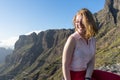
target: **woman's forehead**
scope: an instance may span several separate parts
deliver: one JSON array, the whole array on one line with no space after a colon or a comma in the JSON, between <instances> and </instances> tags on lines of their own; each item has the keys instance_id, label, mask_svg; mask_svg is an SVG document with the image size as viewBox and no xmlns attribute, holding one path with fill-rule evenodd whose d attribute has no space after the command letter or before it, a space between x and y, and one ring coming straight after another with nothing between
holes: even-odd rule
<instances>
[{"instance_id":1,"label":"woman's forehead","mask_svg":"<svg viewBox=\"0 0 120 80\"><path fill-rule=\"evenodd\" d=\"M81 20L82 16L81 15L77 15L76 18L76 20L79 20L77 21Z\"/></svg>"}]
</instances>

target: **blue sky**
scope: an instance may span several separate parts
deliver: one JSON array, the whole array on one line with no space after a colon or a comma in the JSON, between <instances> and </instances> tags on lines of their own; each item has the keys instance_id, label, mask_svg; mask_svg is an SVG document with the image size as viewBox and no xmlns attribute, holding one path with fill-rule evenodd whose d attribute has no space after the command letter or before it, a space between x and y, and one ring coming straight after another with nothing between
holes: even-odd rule
<instances>
[{"instance_id":1,"label":"blue sky","mask_svg":"<svg viewBox=\"0 0 120 80\"><path fill-rule=\"evenodd\" d=\"M103 9L105 2L105 0L0 0L0 43L4 42L6 40L10 40L19 36L33 31L40 31L50 29L60 29L64 28L68 29L69 28L73 28L72 21L73 16L74 16L79 9L83 8L87 8L93 13L97 12L102 9ZM7 43L11 43L13 42L9 42Z\"/></svg>"}]
</instances>

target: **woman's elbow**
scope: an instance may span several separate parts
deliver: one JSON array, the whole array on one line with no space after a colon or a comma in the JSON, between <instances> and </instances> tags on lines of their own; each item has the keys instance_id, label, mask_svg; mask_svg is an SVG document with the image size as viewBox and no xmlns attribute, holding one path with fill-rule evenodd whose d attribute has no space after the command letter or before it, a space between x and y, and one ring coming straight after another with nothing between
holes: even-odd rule
<instances>
[{"instance_id":1,"label":"woman's elbow","mask_svg":"<svg viewBox=\"0 0 120 80\"><path fill-rule=\"evenodd\" d=\"M70 66L69 63L65 62L62 62L62 68L69 69Z\"/></svg>"}]
</instances>

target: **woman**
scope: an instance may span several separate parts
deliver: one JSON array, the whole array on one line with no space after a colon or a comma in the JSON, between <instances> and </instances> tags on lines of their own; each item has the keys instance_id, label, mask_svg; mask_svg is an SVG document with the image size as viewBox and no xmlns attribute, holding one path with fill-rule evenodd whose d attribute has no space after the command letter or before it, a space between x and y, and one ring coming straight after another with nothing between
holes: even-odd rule
<instances>
[{"instance_id":1,"label":"woman","mask_svg":"<svg viewBox=\"0 0 120 80\"><path fill-rule=\"evenodd\" d=\"M94 70L95 59L96 47L96 41L94 37L96 34L98 30L97 29L96 24L93 18L92 14L89 10L84 8L79 11L78 11L73 20L73 21L75 28L75 32L69 36L69 37L64 47L62 59L62 65L63 75L65 80L120 80L120 76L107 72L98 70Z\"/></svg>"},{"instance_id":2,"label":"woman","mask_svg":"<svg viewBox=\"0 0 120 80\"><path fill-rule=\"evenodd\" d=\"M64 78L66 80L90 80L91 78L94 67L95 59L95 49L96 51L95 44L95 39L94 37L97 32L97 30L96 25L91 12L87 9L83 8L85 9L83 9L79 11L78 12L75 16L73 20L73 21L75 28L75 32L69 36L69 37L65 45L63 52L62 61L62 65L64 66L62 66Z\"/></svg>"}]
</instances>

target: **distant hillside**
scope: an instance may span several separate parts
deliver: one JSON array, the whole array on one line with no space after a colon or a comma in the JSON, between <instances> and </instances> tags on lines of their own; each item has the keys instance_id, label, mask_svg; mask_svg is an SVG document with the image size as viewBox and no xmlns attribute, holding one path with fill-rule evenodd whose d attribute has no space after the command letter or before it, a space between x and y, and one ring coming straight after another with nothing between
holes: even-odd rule
<instances>
[{"instance_id":1,"label":"distant hillside","mask_svg":"<svg viewBox=\"0 0 120 80\"><path fill-rule=\"evenodd\" d=\"M62 29L60 30L53 30L41 31L38 35L35 33L33 33L29 35L22 35L20 36L18 41L15 44L15 48L12 54L6 57L6 63L1 69L0 80L6 80L14 77L17 80L23 80L23 78L28 78L28 80L32 79L33 80L35 79L36 80L38 74L38 76L43 76L39 79L42 80L43 80L44 77L46 79L52 75L61 68L61 56L63 47L66 40L69 35L75 31L71 29L65 30L67 29Z\"/></svg>"},{"instance_id":2,"label":"distant hillside","mask_svg":"<svg viewBox=\"0 0 120 80\"><path fill-rule=\"evenodd\" d=\"M120 10L119 3L120 5L120 0L106 0L104 8L102 10L95 14L96 18L96 19L99 23L103 23L103 25L99 32L100 33L96 36L97 38L97 61L95 61L100 63L95 65L97 66L95 67L100 67L102 65L109 65L117 63L120 63L120 34L119 36L120 32Z\"/></svg>"},{"instance_id":3,"label":"distant hillside","mask_svg":"<svg viewBox=\"0 0 120 80\"><path fill-rule=\"evenodd\" d=\"M15 48L12 54L6 57L6 64L1 67L0 70L0 80L6 80L15 78L13 79L17 80L61 80L62 76L62 72L61 67L62 67L61 62L61 57L64 45L69 35L73 33L75 31L72 29L58 29L56 30L51 30L41 31L38 35L35 33L33 33L29 35L21 35L18 40L15 44ZM96 20L96 24L98 24L98 25L102 23L102 27L101 27L97 36L96 35L97 42L96 61L95 67L98 69L99 68L107 68L107 66L110 66L110 69L112 69L113 65L117 66L115 67L119 66L114 64L119 64L120 62L120 23L120 10L119 6L120 2L119 0L106 0L104 8L98 12L94 14ZM113 72L112 71L112 70L109 71Z\"/></svg>"},{"instance_id":4,"label":"distant hillside","mask_svg":"<svg viewBox=\"0 0 120 80\"><path fill-rule=\"evenodd\" d=\"M4 63L5 61L5 57L11 53L12 53L13 50L12 49L8 49L1 47L0 48L0 64Z\"/></svg>"}]
</instances>

